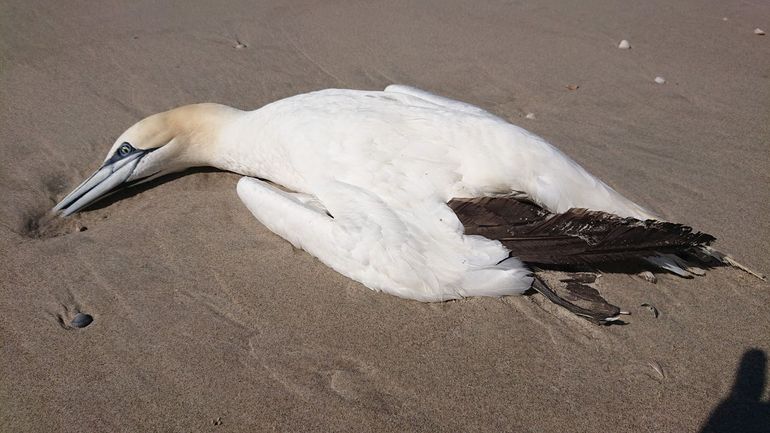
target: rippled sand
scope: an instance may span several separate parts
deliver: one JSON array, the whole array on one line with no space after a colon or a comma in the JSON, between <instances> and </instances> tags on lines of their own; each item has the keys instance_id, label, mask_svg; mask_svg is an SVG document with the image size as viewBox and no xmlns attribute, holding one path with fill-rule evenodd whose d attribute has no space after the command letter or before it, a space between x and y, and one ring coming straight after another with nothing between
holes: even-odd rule
<instances>
[{"instance_id":1,"label":"rippled sand","mask_svg":"<svg viewBox=\"0 0 770 433\"><path fill-rule=\"evenodd\" d=\"M112 198L67 221L47 221L42 215L98 165L115 137L141 117L182 104L210 101L251 109L288 95L326 87L381 88L398 81L475 103L547 138L622 193L670 219L716 235L718 247L761 272L770 273L770 37L753 34L754 27L768 28L770 5L759 1L731 6L689 0L669 1L503 2L258 2L236 0L175 2L5 2L0 9L0 259L0 429L11 431L533 431L689 432L709 424L744 429L768 408L764 384L770 340L770 285L739 271L720 268L692 281L661 274L656 285L621 274L605 275L595 284L608 300L632 313L625 326L598 327L567 313L539 296L423 304L375 293L339 275L260 226L235 196L236 175L203 169ZM78 311L92 316L93 322L82 328L71 327ZM630 51L616 48L622 39L630 41ZM655 306L660 314L656 319L645 303Z\"/></svg>"}]
</instances>

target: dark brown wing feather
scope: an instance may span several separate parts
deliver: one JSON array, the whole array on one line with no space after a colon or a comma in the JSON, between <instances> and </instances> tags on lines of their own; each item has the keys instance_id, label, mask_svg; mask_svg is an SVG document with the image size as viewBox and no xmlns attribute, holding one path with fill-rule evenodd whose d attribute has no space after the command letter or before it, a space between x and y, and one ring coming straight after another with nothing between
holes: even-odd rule
<instances>
[{"instance_id":1,"label":"dark brown wing feather","mask_svg":"<svg viewBox=\"0 0 770 433\"><path fill-rule=\"evenodd\" d=\"M620 217L609 213L582 209L572 209L560 214L552 214L536 205L509 197L483 197L466 199L453 199L448 203L465 227L465 233L479 235L500 241L511 251L511 255L525 262L545 264L579 264L608 262L650 256L659 253L680 253L696 247L706 246L716 239L712 235L694 231L690 227L679 224L651 220L645 221Z\"/></svg>"}]
</instances>

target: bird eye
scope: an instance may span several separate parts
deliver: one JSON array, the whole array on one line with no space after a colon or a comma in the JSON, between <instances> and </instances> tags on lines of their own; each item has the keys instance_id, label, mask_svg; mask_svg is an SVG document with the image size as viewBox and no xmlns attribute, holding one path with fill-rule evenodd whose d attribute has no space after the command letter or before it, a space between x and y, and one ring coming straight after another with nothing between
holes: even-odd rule
<instances>
[{"instance_id":1,"label":"bird eye","mask_svg":"<svg viewBox=\"0 0 770 433\"><path fill-rule=\"evenodd\" d=\"M117 153L121 156L125 156L129 154L130 154L133 149L133 147L128 143L123 143L118 149Z\"/></svg>"}]
</instances>

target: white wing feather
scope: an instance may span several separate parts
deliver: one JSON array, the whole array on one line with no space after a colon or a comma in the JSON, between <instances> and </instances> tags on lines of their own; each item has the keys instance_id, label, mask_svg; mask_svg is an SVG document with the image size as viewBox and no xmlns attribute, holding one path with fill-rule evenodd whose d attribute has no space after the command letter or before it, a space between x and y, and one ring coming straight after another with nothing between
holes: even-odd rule
<instances>
[{"instance_id":1,"label":"white wing feather","mask_svg":"<svg viewBox=\"0 0 770 433\"><path fill-rule=\"evenodd\" d=\"M333 218L304 203L295 196L256 179L245 177L239 181L237 190L240 197L255 217L272 231L315 256L324 263L341 273L371 288L402 297L423 301L440 301L468 296L498 296L520 293L528 289L531 284L528 271L516 260L506 260L507 253L498 242L475 236L464 236L458 229L459 221L448 219L446 224L426 224L422 217L433 212L394 210L377 196L357 187L339 182L332 182L320 188L319 200L323 202Z\"/></svg>"}]
</instances>

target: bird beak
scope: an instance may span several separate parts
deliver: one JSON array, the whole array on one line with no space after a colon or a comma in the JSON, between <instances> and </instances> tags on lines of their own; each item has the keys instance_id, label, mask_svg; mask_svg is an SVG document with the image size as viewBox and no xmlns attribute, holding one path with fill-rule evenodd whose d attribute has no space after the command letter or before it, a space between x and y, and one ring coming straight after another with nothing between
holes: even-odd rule
<instances>
[{"instance_id":1,"label":"bird beak","mask_svg":"<svg viewBox=\"0 0 770 433\"><path fill-rule=\"evenodd\" d=\"M142 157L149 152L142 150L137 150L132 154L124 158L114 162L107 161L103 166L88 178L70 193L52 209L53 214L60 212L62 216L69 216L107 194L126 182L131 175Z\"/></svg>"}]
</instances>

